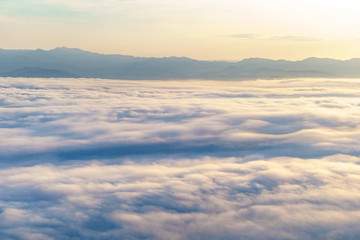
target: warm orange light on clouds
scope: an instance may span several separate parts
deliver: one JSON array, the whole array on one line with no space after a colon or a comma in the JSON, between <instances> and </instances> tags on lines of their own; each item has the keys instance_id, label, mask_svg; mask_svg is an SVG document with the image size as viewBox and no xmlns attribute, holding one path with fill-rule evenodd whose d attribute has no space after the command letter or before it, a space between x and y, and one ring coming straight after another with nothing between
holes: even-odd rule
<instances>
[{"instance_id":1,"label":"warm orange light on clouds","mask_svg":"<svg viewBox=\"0 0 360 240\"><path fill-rule=\"evenodd\" d=\"M48 49L60 46L75 47L103 53L116 53L140 56L184 56L200 59L218 59L237 60L249 57L257 57L295 59L301 59L312 56L346 59L360 56L360 29L356 27L360 19L358 12L360 5L357 1L313 0L292 1L280 0L269 1L265 0L240 1L236 0L179 0L80 0L76 1L64 0L1 0L0 5L0 30L2 34L0 41L0 48L16 49L21 48L41 48Z\"/></svg>"}]
</instances>

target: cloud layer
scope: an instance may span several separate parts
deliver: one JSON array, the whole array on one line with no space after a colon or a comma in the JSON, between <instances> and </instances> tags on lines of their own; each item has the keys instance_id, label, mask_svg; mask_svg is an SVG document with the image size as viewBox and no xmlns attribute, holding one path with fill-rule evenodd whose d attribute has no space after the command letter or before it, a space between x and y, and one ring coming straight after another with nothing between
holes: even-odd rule
<instances>
[{"instance_id":1,"label":"cloud layer","mask_svg":"<svg viewBox=\"0 0 360 240\"><path fill-rule=\"evenodd\" d=\"M337 155L321 159L302 159L285 157L268 159L214 158L166 160L156 163L138 164L131 162L120 165L104 165L98 162L80 166L65 166L39 165L31 167L6 169L0 171L1 178L0 185L2 193L0 199L1 212L0 231L10 239L115 239L202 239L354 239L360 235L356 227L360 218L359 187L359 158L346 155Z\"/></svg>"},{"instance_id":2,"label":"cloud layer","mask_svg":"<svg viewBox=\"0 0 360 240\"><path fill-rule=\"evenodd\" d=\"M238 82L202 81L126 81L91 79L22 79L0 78L0 137L5 140L0 142L0 232L3 239L260 239L340 239L359 238L360 232L355 228L360 219L359 202L359 113L360 100L357 80L263 80Z\"/></svg>"},{"instance_id":3,"label":"cloud layer","mask_svg":"<svg viewBox=\"0 0 360 240\"><path fill-rule=\"evenodd\" d=\"M0 143L0 157L5 160L2 164L40 159L42 163L46 159L63 161L105 158L109 159L132 155L143 155L163 153L196 154L212 154L244 156L255 153L270 156L314 157L340 153L349 154L357 154L359 147L359 107L360 101L357 90L357 82L348 80L260 81L231 82L201 81L125 81L88 79L52 80L7 79L3 77L1 92L0 136L7 140Z\"/></svg>"}]
</instances>

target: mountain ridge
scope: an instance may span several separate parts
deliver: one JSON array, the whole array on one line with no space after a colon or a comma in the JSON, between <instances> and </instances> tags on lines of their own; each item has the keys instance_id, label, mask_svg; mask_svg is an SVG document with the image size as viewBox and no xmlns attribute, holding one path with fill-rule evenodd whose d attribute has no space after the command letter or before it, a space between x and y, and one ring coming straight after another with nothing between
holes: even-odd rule
<instances>
[{"instance_id":1,"label":"mountain ridge","mask_svg":"<svg viewBox=\"0 0 360 240\"><path fill-rule=\"evenodd\" d=\"M128 55L114 54L103 54L87 51L77 48L58 47L53 49L47 50L40 49L32 50L14 50L0 49L0 76L33 77L72 77L123 79L137 79L141 80L150 79L202 79L235 80L254 79L263 78L267 79L296 77L301 78L310 77L351 78L360 77L360 58L354 58L346 60L340 60L328 58L322 58L310 57L302 60L292 61L281 59L275 60L263 58L247 58L237 62L221 61L205 61L193 59L185 57L164 57L160 58L150 57L136 57Z\"/></svg>"}]
</instances>

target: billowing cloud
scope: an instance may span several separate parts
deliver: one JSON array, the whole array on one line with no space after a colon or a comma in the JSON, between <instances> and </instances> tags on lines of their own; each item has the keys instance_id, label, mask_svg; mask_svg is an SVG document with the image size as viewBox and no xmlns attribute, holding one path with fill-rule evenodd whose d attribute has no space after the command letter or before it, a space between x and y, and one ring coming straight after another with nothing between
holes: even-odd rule
<instances>
[{"instance_id":1,"label":"billowing cloud","mask_svg":"<svg viewBox=\"0 0 360 240\"><path fill-rule=\"evenodd\" d=\"M120 165L104 165L98 162L87 165L69 166L38 165L31 167L5 169L0 171L0 186L3 193L0 198L1 214L0 228L9 238L35 236L41 239L70 239L74 238L87 239L141 238L158 239L323 239L332 239L358 237L360 233L354 228L360 219L359 202L359 184L358 177L360 173L359 158L346 155L337 155L320 159L303 159L283 157L268 159L256 157L247 159L237 158L215 158L164 160L153 163L139 164L131 162Z\"/></svg>"},{"instance_id":2,"label":"billowing cloud","mask_svg":"<svg viewBox=\"0 0 360 240\"><path fill-rule=\"evenodd\" d=\"M359 204L359 144L360 127L358 81L346 79L331 80L325 79L232 81L137 81L86 79L25 79L0 78L0 160L0 232L3 239L272 239L357 239L360 234L356 227L360 219Z\"/></svg>"},{"instance_id":3,"label":"billowing cloud","mask_svg":"<svg viewBox=\"0 0 360 240\"><path fill-rule=\"evenodd\" d=\"M0 136L7 140L0 143L0 156L5 164L11 160L17 162L44 159L58 160L62 161L84 159L114 158L132 155L141 155L171 153L186 155L205 154L246 156L254 153L266 156L283 156L304 157L323 156L340 153L357 155L359 147L359 117L356 113L360 103L356 90L356 82L346 80L262 81L238 82L184 81L180 87L177 81L156 81L148 82L105 80L54 80L2 79L1 98Z\"/></svg>"}]
</instances>

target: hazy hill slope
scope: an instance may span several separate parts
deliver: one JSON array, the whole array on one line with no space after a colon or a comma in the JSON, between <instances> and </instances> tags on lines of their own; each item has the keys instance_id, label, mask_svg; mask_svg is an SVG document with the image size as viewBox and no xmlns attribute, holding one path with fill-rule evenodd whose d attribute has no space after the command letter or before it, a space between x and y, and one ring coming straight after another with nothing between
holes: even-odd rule
<instances>
[{"instance_id":1,"label":"hazy hill slope","mask_svg":"<svg viewBox=\"0 0 360 240\"><path fill-rule=\"evenodd\" d=\"M74 74L56 69L47 69L35 67L34 68L28 67L23 67L25 68L18 69L10 72L0 73L1 78L2 77L32 77L53 78L78 78L81 76Z\"/></svg>"}]
</instances>

